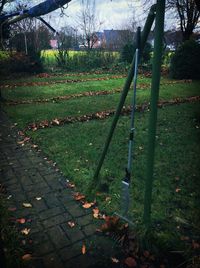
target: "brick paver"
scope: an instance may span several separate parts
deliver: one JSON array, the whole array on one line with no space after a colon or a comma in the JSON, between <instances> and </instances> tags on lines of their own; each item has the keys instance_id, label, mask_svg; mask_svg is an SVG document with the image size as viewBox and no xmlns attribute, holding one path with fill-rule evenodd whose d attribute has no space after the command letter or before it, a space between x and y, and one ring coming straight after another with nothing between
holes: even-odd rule
<instances>
[{"instance_id":1,"label":"brick paver","mask_svg":"<svg viewBox=\"0 0 200 268\"><path fill-rule=\"evenodd\" d=\"M25 247L25 251L34 257L27 267L46 268L58 268L111 267L108 260L112 256L114 248L114 243L107 238L96 234L96 229L100 223L93 219L90 209L83 209L79 203L72 198L72 189L66 188L66 178L60 173L50 164L46 161L40 152L34 151L29 144L21 145L17 143L19 139L17 132L17 127L12 124L4 113L1 110L0 117L0 123L1 127L0 138L0 157L1 165L0 170L1 182L6 186L11 207L16 207L16 211L12 212L14 218L26 218L26 223L17 225L19 231L25 228L30 229L30 234L24 235ZM81 249L84 243L88 252L83 256ZM68 226L67 221L74 221L76 225L72 228ZM28 203L32 204L32 208L27 208L23 207L23 203Z\"/></svg>"}]
</instances>

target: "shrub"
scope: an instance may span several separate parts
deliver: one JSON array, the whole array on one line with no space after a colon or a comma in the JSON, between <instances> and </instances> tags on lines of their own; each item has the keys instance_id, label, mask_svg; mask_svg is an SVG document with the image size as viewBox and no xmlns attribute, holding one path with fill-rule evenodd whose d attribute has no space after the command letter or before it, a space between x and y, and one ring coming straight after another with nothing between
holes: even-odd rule
<instances>
[{"instance_id":1,"label":"shrub","mask_svg":"<svg viewBox=\"0 0 200 268\"><path fill-rule=\"evenodd\" d=\"M2 59L0 56L0 74L3 75L10 73L18 73L22 72L29 73L38 73L43 71L42 58L40 52L34 53L36 54L26 55L21 52L15 52L13 53L9 53L7 57Z\"/></svg>"},{"instance_id":2,"label":"shrub","mask_svg":"<svg viewBox=\"0 0 200 268\"><path fill-rule=\"evenodd\" d=\"M185 42L175 51L175 53L171 59L170 70L170 76L175 79L200 79L200 44L199 44L193 40L189 40Z\"/></svg>"},{"instance_id":3,"label":"shrub","mask_svg":"<svg viewBox=\"0 0 200 268\"><path fill-rule=\"evenodd\" d=\"M61 49L57 49L59 50L55 53L56 62L57 60L57 65L62 68L62 67L66 67L69 57L69 55L68 50Z\"/></svg>"},{"instance_id":4,"label":"shrub","mask_svg":"<svg viewBox=\"0 0 200 268\"><path fill-rule=\"evenodd\" d=\"M133 55L134 45L130 43L128 43L122 48L121 55L121 61L124 62L131 63L133 58Z\"/></svg>"},{"instance_id":5,"label":"shrub","mask_svg":"<svg viewBox=\"0 0 200 268\"><path fill-rule=\"evenodd\" d=\"M130 43L127 43L123 48L121 52L121 60L124 62L131 63L133 58L133 55L134 45ZM141 61L142 64L148 64L150 63L152 48L151 44L147 42L143 50Z\"/></svg>"}]
</instances>

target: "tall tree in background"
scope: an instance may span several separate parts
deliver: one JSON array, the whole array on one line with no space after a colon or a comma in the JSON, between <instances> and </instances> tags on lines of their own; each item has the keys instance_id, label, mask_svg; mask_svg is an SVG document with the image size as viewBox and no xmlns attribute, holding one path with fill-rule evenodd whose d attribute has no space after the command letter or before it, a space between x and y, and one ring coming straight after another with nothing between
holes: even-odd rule
<instances>
[{"instance_id":1,"label":"tall tree in background","mask_svg":"<svg viewBox=\"0 0 200 268\"><path fill-rule=\"evenodd\" d=\"M176 8L178 15L180 23L180 28L182 33L182 37L183 41L189 40L192 35L194 31L194 30L199 22L200 16L200 11L199 11L195 2L197 2L194 0L168 0L167 6L170 8Z\"/></svg>"},{"instance_id":2,"label":"tall tree in background","mask_svg":"<svg viewBox=\"0 0 200 268\"><path fill-rule=\"evenodd\" d=\"M200 12L200 1L199 0L195 0L195 2L197 6L198 11Z\"/></svg>"},{"instance_id":3,"label":"tall tree in background","mask_svg":"<svg viewBox=\"0 0 200 268\"><path fill-rule=\"evenodd\" d=\"M78 16L78 26L83 32L84 37L86 42L85 46L86 46L89 51L94 45L97 39L96 38L95 31L96 33L99 29L102 23L98 21L96 10L96 1L94 0L83 0L82 2L82 6L80 14Z\"/></svg>"},{"instance_id":4,"label":"tall tree in background","mask_svg":"<svg viewBox=\"0 0 200 268\"><path fill-rule=\"evenodd\" d=\"M170 9L172 14L174 13L176 18L178 18L181 32L182 32L182 38L183 42L187 40L189 40L197 26L200 25L200 0L166 0L166 7L167 13ZM144 12L146 14L149 10L151 5L155 3L157 1L153 0L141 0ZM138 0L129 0L133 9L137 6L138 2ZM166 19L167 21L167 16Z\"/></svg>"}]
</instances>

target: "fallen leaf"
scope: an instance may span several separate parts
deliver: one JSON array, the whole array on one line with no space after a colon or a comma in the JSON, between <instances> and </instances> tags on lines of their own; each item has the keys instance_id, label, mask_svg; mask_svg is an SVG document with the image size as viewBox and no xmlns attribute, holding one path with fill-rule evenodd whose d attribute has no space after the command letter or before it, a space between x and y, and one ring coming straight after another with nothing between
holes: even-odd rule
<instances>
[{"instance_id":1,"label":"fallen leaf","mask_svg":"<svg viewBox=\"0 0 200 268\"><path fill-rule=\"evenodd\" d=\"M25 137L24 139L24 143L25 142L30 140L30 137Z\"/></svg>"},{"instance_id":2,"label":"fallen leaf","mask_svg":"<svg viewBox=\"0 0 200 268\"><path fill-rule=\"evenodd\" d=\"M52 120L52 122L58 125L60 124L60 121L56 118Z\"/></svg>"},{"instance_id":3,"label":"fallen leaf","mask_svg":"<svg viewBox=\"0 0 200 268\"><path fill-rule=\"evenodd\" d=\"M32 206L32 204L28 203L23 203L23 206L26 208L31 208Z\"/></svg>"},{"instance_id":4,"label":"fallen leaf","mask_svg":"<svg viewBox=\"0 0 200 268\"><path fill-rule=\"evenodd\" d=\"M181 191L181 190L182 189L178 188L174 191L177 193Z\"/></svg>"},{"instance_id":5,"label":"fallen leaf","mask_svg":"<svg viewBox=\"0 0 200 268\"><path fill-rule=\"evenodd\" d=\"M143 253L143 255L147 258L149 258L150 254L149 251L145 250Z\"/></svg>"},{"instance_id":6,"label":"fallen leaf","mask_svg":"<svg viewBox=\"0 0 200 268\"><path fill-rule=\"evenodd\" d=\"M82 194L78 192L77 193L73 193L75 194L73 195L75 200L78 201L84 199L85 199L85 195Z\"/></svg>"},{"instance_id":7,"label":"fallen leaf","mask_svg":"<svg viewBox=\"0 0 200 268\"><path fill-rule=\"evenodd\" d=\"M117 258L113 257L111 257L112 262L115 263L119 263L119 260Z\"/></svg>"},{"instance_id":8,"label":"fallen leaf","mask_svg":"<svg viewBox=\"0 0 200 268\"><path fill-rule=\"evenodd\" d=\"M26 222L26 219L22 218L20 218L16 220L18 223L23 224Z\"/></svg>"},{"instance_id":9,"label":"fallen leaf","mask_svg":"<svg viewBox=\"0 0 200 268\"><path fill-rule=\"evenodd\" d=\"M20 145L24 144L24 141L19 141L16 143Z\"/></svg>"},{"instance_id":10,"label":"fallen leaf","mask_svg":"<svg viewBox=\"0 0 200 268\"><path fill-rule=\"evenodd\" d=\"M95 204L94 202L88 203L90 202L85 202L82 206L82 207L87 209L91 207Z\"/></svg>"},{"instance_id":11,"label":"fallen leaf","mask_svg":"<svg viewBox=\"0 0 200 268\"><path fill-rule=\"evenodd\" d=\"M25 229L21 230L21 233L25 235L28 235L29 234L31 229L27 228L23 228Z\"/></svg>"},{"instance_id":12,"label":"fallen leaf","mask_svg":"<svg viewBox=\"0 0 200 268\"><path fill-rule=\"evenodd\" d=\"M75 225L75 223L71 221L68 221L68 224L72 229Z\"/></svg>"},{"instance_id":13,"label":"fallen leaf","mask_svg":"<svg viewBox=\"0 0 200 268\"><path fill-rule=\"evenodd\" d=\"M22 260L27 261L32 259L32 255L30 254L26 254L22 256Z\"/></svg>"},{"instance_id":14,"label":"fallen leaf","mask_svg":"<svg viewBox=\"0 0 200 268\"><path fill-rule=\"evenodd\" d=\"M200 244L193 240L192 241L192 248L195 249L199 249L200 248Z\"/></svg>"},{"instance_id":15,"label":"fallen leaf","mask_svg":"<svg viewBox=\"0 0 200 268\"><path fill-rule=\"evenodd\" d=\"M32 148L37 148L39 146L35 144L34 145L33 143Z\"/></svg>"},{"instance_id":16,"label":"fallen leaf","mask_svg":"<svg viewBox=\"0 0 200 268\"><path fill-rule=\"evenodd\" d=\"M75 186L75 184L73 183L68 182L66 185L68 188L74 188Z\"/></svg>"},{"instance_id":17,"label":"fallen leaf","mask_svg":"<svg viewBox=\"0 0 200 268\"><path fill-rule=\"evenodd\" d=\"M105 216L105 223L101 226L101 230L104 232L110 231L111 230L116 229L116 228L118 225L119 221L119 217L113 216Z\"/></svg>"},{"instance_id":18,"label":"fallen leaf","mask_svg":"<svg viewBox=\"0 0 200 268\"><path fill-rule=\"evenodd\" d=\"M111 197L106 197L105 200L107 202L111 200Z\"/></svg>"},{"instance_id":19,"label":"fallen leaf","mask_svg":"<svg viewBox=\"0 0 200 268\"><path fill-rule=\"evenodd\" d=\"M22 136L26 135L21 131L20 131L17 133L21 136Z\"/></svg>"},{"instance_id":20,"label":"fallen leaf","mask_svg":"<svg viewBox=\"0 0 200 268\"><path fill-rule=\"evenodd\" d=\"M86 247L84 243L82 246L82 254L84 255L86 252Z\"/></svg>"},{"instance_id":21,"label":"fallen leaf","mask_svg":"<svg viewBox=\"0 0 200 268\"><path fill-rule=\"evenodd\" d=\"M136 267L137 265L137 263L134 258L130 257L127 257L124 262L128 267Z\"/></svg>"},{"instance_id":22,"label":"fallen leaf","mask_svg":"<svg viewBox=\"0 0 200 268\"><path fill-rule=\"evenodd\" d=\"M8 210L13 212L17 210L17 208L15 207L9 207Z\"/></svg>"},{"instance_id":23,"label":"fallen leaf","mask_svg":"<svg viewBox=\"0 0 200 268\"><path fill-rule=\"evenodd\" d=\"M93 211L93 217L95 218L99 218L99 209L98 208L94 208Z\"/></svg>"}]
</instances>

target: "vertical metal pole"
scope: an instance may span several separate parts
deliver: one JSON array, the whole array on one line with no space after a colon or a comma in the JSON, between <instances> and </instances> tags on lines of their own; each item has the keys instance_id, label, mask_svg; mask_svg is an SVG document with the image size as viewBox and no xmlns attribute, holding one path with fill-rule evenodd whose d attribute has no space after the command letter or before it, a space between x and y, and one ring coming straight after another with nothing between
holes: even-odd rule
<instances>
[{"instance_id":1,"label":"vertical metal pole","mask_svg":"<svg viewBox=\"0 0 200 268\"><path fill-rule=\"evenodd\" d=\"M24 37L25 45L25 54L28 55L27 41L26 33L24 33Z\"/></svg>"},{"instance_id":2,"label":"vertical metal pole","mask_svg":"<svg viewBox=\"0 0 200 268\"><path fill-rule=\"evenodd\" d=\"M120 101L117 108L108 136L100 159L96 170L94 176L94 180L95 182L99 181L98 179L99 173L103 164L106 155L117 123L124 104L127 95L133 78L134 73L135 59L133 59L128 75L127 79L124 86L121 96ZM155 18L155 13L156 5L153 5L151 8L146 21L143 31L141 35L141 53L144 48L146 41L150 31ZM135 47L133 52L135 53Z\"/></svg>"},{"instance_id":3,"label":"vertical metal pole","mask_svg":"<svg viewBox=\"0 0 200 268\"><path fill-rule=\"evenodd\" d=\"M152 80L151 90L150 113L149 121L148 140L147 164L146 173L145 191L144 204L144 223L147 228L149 228L151 223L151 208L152 196L153 174L154 163L155 145L156 128L157 118L157 104L159 95L159 91L161 71L162 48L163 44L164 26L165 2L165 0L157 0L156 15L155 30L154 53L153 61Z\"/></svg>"}]
</instances>

